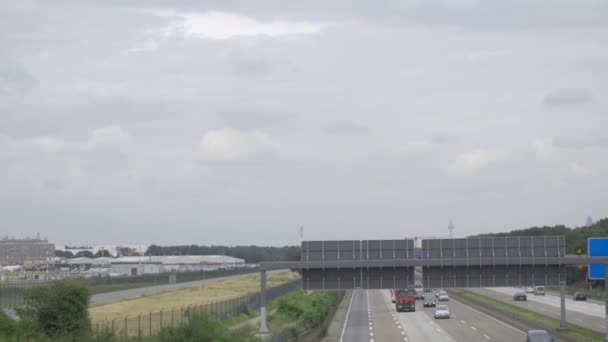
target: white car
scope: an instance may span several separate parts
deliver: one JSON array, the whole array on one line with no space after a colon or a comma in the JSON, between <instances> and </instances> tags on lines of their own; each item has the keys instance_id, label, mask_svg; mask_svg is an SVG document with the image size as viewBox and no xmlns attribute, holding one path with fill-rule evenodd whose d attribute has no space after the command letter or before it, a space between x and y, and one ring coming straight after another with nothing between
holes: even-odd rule
<instances>
[{"instance_id":1,"label":"white car","mask_svg":"<svg viewBox=\"0 0 608 342\"><path fill-rule=\"evenodd\" d=\"M544 296L545 294L545 290L544 286L538 286L534 287L534 295L540 295Z\"/></svg>"},{"instance_id":2,"label":"white car","mask_svg":"<svg viewBox=\"0 0 608 342\"><path fill-rule=\"evenodd\" d=\"M438 305L435 310L434 317L436 319L447 318L449 319L450 317L450 313L449 308L445 305Z\"/></svg>"},{"instance_id":3,"label":"white car","mask_svg":"<svg viewBox=\"0 0 608 342\"><path fill-rule=\"evenodd\" d=\"M525 293L534 293L534 288L532 287L528 287L525 289Z\"/></svg>"},{"instance_id":4,"label":"white car","mask_svg":"<svg viewBox=\"0 0 608 342\"><path fill-rule=\"evenodd\" d=\"M447 293L443 293L439 295L437 299L439 301L449 301L449 297Z\"/></svg>"}]
</instances>

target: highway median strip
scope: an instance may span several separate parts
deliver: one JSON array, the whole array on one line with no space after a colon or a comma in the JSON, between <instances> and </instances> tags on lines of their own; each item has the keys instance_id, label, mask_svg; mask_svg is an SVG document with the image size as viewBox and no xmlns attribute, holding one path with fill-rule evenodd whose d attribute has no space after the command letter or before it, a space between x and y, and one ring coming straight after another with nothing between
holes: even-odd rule
<instances>
[{"instance_id":1,"label":"highway median strip","mask_svg":"<svg viewBox=\"0 0 608 342\"><path fill-rule=\"evenodd\" d=\"M569 341L602 341L604 336L597 332L569 323L569 330L563 331L557 330L560 324L559 320L543 315L533 311L480 294L464 289L450 289L450 295L455 299L461 301L465 304L469 304L476 307L485 309L497 314L501 317L507 316L510 321L518 323L518 327L524 326L530 328L547 330L552 335L561 339Z\"/></svg>"}]
</instances>

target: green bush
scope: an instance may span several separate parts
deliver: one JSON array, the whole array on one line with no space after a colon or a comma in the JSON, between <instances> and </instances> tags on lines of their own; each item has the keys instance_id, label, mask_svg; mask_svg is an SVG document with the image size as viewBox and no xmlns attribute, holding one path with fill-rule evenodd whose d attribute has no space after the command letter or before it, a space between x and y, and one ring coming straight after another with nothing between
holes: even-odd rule
<instances>
[{"instance_id":1,"label":"green bush","mask_svg":"<svg viewBox=\"0 0 608 342\"><path fill-rule=\"evenodd\" d=\"M302 292L293 292L277 299L278 303L277 310L291 319L305 323L309 327L315 327L321 324L330 311L337 299L336 293L332 292L315 292L309 295L306 295Z\"/></svg>"},{"instance_id":2,"label":"green bush","mask_svg":"<svg viewBox=\"0 0 608 342\"><path fill-rule=\"evenodd\" d=\"M88 312L88 308L91 294L88 287L80 282L69 280L65 280L54 283L48 287L42 286L28 289L25 293L26 306L19 311L20 315L24 322L31 321L43 333L52 338L57 338L62 337L62 340L71 337L72 339L81 338L89 335L91 325Z\"/></svg>"},{"instance_id":3,"label":"green bush","mask_svg":"<svg viewBox=\"0 0 608 342\"><path fill-rule=\"evenodd\" d=\"M16 329L15 325L16 325L14 321L10 318L1 310L0 311L0 336L9 336L14 334Z\"/></svg>"}]
</instances>

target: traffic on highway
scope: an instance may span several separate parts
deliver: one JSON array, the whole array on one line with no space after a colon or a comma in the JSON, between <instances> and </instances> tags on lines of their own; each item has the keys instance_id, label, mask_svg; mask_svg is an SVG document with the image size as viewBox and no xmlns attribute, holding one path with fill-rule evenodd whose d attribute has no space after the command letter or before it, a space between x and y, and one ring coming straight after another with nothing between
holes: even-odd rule
<instances>
[{"instance_id":1,"label":"traffic on highway","mask_svg":"<svg viewBox=\"0 0 608 342\"><path fill-rule=\"evenodd\" d=\"M368 342L389 341L421 342L428 341L495 341L500 342L523 341L540 342L561 341L544 330L537 328L523 329L481 311L450 296L446 289L423 290L422 284L418 284L412 289L371 290L359 289L354 290L349 306L340 341L364 341ZM497 289L479 289L478 291L491 294ZM503 291L520 293L526 289L513 289ZM547 295L542 299L552 299L553 295ZM511 295L504 294L505 299Z\"/></svg>"}]
</instances>

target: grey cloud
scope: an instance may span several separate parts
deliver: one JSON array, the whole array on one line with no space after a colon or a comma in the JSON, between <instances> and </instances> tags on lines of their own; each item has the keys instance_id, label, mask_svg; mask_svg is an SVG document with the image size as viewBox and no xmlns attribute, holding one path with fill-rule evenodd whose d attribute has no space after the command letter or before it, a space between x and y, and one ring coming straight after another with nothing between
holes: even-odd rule
<instances>
[{"instance_id":1,"label":"grey cloud","mask_svg":"<svg viewBox=\"0 0 608 342\"><path fill-rule=\"evenodd\" d=\"M382 6L368 1L301 1L285 6L284 1L96 0L0 1L0 47L8 56L35 80L24 96L0 95L0 133L20 141L42 136L52 141L87 142L94 129L116 124L130 134L124 143L66 152L6 153L0 164L0 211L6 225L28 235L40 231L58 243L124 242L177 243L295 243L299 224L304 224L311 239L344 238L357 239L414 235L423 227L431 235L444 235L449 214L455 216L459 236L537 224L578 223L588 215L601 216L607 200L608 155L590 146L603 145L603 141L574 138L555 139L550 148L594 172L573 182L552 164L558 161L536 161L528 142L543 136L604 136L606 104L600 100L608 71L605 64L606 2L558 0L524 1L387 1ZM161 36L168 19L153 15L153 9L181 11L222 11L248 16L260 23L300 21L327 25L323 32L276 38L252 37L214 41L183 35ZM539 113L528 104L541 101L546 89L569 89L571 80L595 92L596 102L584 110L595 115L580 116ZM505 151L499 162L448 178L443 169L460 153L477 149ZM462 58L474 51L519 51L485 63L468 63ZM227 129L268 135L218 136L205 146L208 159L201 158L201 145L205 132ZM248 149L256 142L271 149ZM476 162L470 154L464 161Z\"/></svg>"},{"instance_id":2,"label":"grey cloud","mask_svg":"<svg viewBox=\"0 0 608 342\"><path fill-rule=\"evenodd\" d=\"M239 53L232 57L230 61L230 66L233 72L238 76L246 78L252 78L256 79L270 75L272 71L272 66L268 58L263 56L247 56Z\"/></svg>"},{"instance_id":3,"label":"grey cloud","mask_svg":"<svg viewBox=\"0 0 608 342\"><path fill-rule=\"evenodd\" d=\"M11 63L7 60L0 59L0 95L5 94L3 95L21 94L30 91L35 85L35 78L28 72L14 63Z\"/></svg>"},{"instance_id":4,"label":"grey cloud","mask_svg":"<svg viewBox=\"0 0 608 342\"><path fill-rule=\"evenodd\" d=\"M326 126L326 131L329 133L366 133L369 131L369 127L364 125L352 122L337 122L339 123L334 123Z\"/></svg>"},{"instance_id":5,"label":"grey cloud","mask_svg":"<svg viewBox=\"0 0 608 342\"><path fill-rule=\"evenodd\" d=\"M408 1L398 0L383 1L381 6L375 3L364 0L345 0L329 1L317 0L293 2L286 6L282 0L250 1L235 0L231 1L217 0L198 2L183 0L171 2L171 6L196 11L216 10L236 12L269 19L280 17L301 18L315 18L327 20L338 20L352 17L369 22L402 26L434 26L465 27L482 29L493 28L566 28L607 27L608 23L605 19L608 14L608 3L604 1L541 0L537 1L519 0L506 1L498 0L479 1L475 0L428 0L424 1L412 0ZM140 0L132 2L141 6L156 6L166 8L167 2L159 0ZM122 5L120 0L112 0L113 5Z\"/></svg>"},{"instance_id":6,"label":"grey cloud","mask_svg":"<svg viewBox=\"0 0 608 342\"><path fill-rule=\"evenodd\" d=\"M543 100L544 104L550 106L566 106L586 104L593 103L594 99L590 93L583 91L563 91L547 94Z\"/></svg>"},{"instance_id":7,"label":"grey cloud","mask_svg":"<svg viewBox=\"0 0 608 342\"><path fill-rule=\"evenodd\" d=\"M592 137L587 136L587 137L570 138L562 137L557 137L553 139L553 146L560 148L565 148L578 149L580 150L588 148L604 147L608 147L608 138L601 136Z\"/></svg>"}]
</instances>

